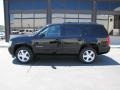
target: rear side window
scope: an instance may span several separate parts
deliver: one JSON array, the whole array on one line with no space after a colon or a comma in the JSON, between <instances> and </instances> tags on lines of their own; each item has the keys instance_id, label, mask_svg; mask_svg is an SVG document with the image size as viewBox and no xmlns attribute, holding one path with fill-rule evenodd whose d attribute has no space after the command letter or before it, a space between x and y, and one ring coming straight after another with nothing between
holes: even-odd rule
<instances>
[{"instance_id":1,"label":"rear side window","mask_svg":"<svg viewBox=\"0 0 120 90\"><path fill-rule=\"evenodd\" d=\"M77 25L72 24L68 25L70 24L66 25L64 25L64 31L63 36L81 36L82 34L82 30L83 30L81 26L76 24Z\"/></svg>"},{"instance_id":2,"label":"rear side window","mask_svg":"<svg viewBox=\"0 0 120 90\"><path fill-rule=\"evenodd\" d=\"M88 26L84 26L84 31L85 29L84 33L88 34L86 35L95 36L107 36L108 34L105 28L103 27L105 26L99 25L86 25Z\"/></svg>"}]
</instances>

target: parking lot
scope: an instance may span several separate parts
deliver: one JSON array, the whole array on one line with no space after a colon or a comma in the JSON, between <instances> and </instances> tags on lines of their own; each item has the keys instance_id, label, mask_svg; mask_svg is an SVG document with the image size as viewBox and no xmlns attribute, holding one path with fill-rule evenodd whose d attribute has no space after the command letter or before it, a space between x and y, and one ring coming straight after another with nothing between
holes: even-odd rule
<instances>
[{"instance_id":1,"label":"parking lot","mask_svg":"<svg viewBox=\"0 0 120 90\"><path fill-rule=\"evenodd\" d=\"M83 64L79 62L75 56L41 56L37 57L35 61L29 64L23 65L21 64L11 57L7 49L7 47L0 47L0 90L120 90L120 85L119 87L120 81L120 48L112 48L110 52L108 54L104 55L98 56L96 62L92 64Z\"/></svg>"}]
</instances>

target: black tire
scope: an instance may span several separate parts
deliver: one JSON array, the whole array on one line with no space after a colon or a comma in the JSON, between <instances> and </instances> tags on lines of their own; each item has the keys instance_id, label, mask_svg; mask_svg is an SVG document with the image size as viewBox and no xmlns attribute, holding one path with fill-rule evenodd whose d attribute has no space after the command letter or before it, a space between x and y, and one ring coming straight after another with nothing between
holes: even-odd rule
<instances>
[{"instance_id":1,"label":"black tire","mask_svg":"<svg viewBox=\"0 0 120 90\"><path fill-rule=\"evenodd\" d=\"M21 47L17 49L15 53L16 58L20 63L25 64L31 62L33 59L33 55L34 57L32 50L30 48L26 47ZM22 51L24 54L24 55L21 53ZM25 56L25 54L26 54L26 55ZM21 55L21 56L20 57L20 55ZM23 58L24 58L24 59L23 60Z\"/></svg>"},{"instance_id":2,"label":"black tire","mask_svg":"<svg viewBox=\"0 0 120 90\"><path fill-rule=\"evenodd\" d=\"M89 64L94 62L96 58L96 54L97 56L96 51L96 50L91 47L87 47L83 48L79 54L79 60L83 62L84 63ZM91 53L90 54L90 52L91 52ZM88 53L88 54L87 55L87 53Z\"/></svg>"}]
</instances>

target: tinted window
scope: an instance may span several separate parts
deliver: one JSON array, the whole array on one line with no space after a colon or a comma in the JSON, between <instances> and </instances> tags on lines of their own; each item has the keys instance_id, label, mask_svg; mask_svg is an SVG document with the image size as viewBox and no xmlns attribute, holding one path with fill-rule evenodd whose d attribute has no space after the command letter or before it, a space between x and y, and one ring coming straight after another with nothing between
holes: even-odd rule
<instances>
[{"instance_id":1,"label":"tinted window","mask_svg":"<svg viewBox=\"0 0 120 90\"><path fill-rule=\"evenodd\" d=\"M84 29L80 26L82 25L76 25L78 24L74 25L70 24L72 25L65 25L64 28L64 36L81 36L82 34L82 30Z\"/></svg>"},{"instance_id":2,"label":"tinted window","mask_svg":"<svg viewBox=\"0 0 120 90\"><path fill-rule=\"evenodd\" d=\"M50 26L43 30L44 31L40 32L45 34L45 37L59 37L60 35L60 25L52 25L54 26Z\"/></svg>"},{"instance_id":3,"label":"tinted window","mask_svg":"<svg viewBox=\"0 0 120 90\"><path fill-rule=\"evenodd\" d=\"M105 26L99 25L86 25L88 26L84 26L84 30L86 30L83 32L88 34L86 35L97 36L106 36L107 34L107 32L105 28L103 27Z\"/></svg>"}]
</instances>

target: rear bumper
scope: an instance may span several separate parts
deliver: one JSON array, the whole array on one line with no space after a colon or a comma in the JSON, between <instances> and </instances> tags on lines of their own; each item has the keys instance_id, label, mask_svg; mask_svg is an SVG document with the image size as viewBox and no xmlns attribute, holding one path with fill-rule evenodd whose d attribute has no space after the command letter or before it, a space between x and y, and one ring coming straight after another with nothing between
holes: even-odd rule
<instances>
[{"instance_id":1,"label":"rear bumper","mask_svg":"<svg viewBox=\"0 0 120 90\"><path fill-rule=\"evenodd\" d=\"M99 50L98 54L105 54L109 52L110 50L110 46L106 46L108 47L100 47Z\"/></svg>"}]
</instances>

